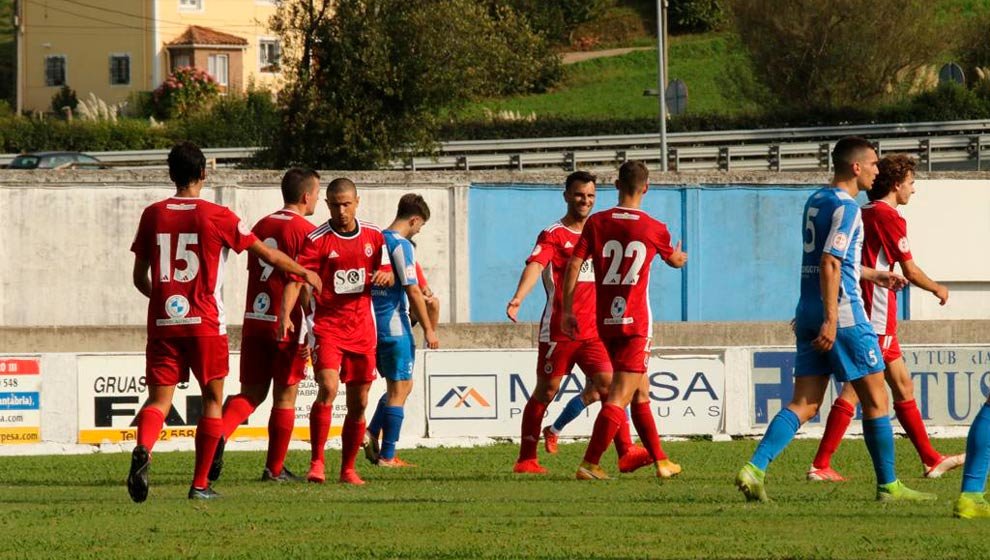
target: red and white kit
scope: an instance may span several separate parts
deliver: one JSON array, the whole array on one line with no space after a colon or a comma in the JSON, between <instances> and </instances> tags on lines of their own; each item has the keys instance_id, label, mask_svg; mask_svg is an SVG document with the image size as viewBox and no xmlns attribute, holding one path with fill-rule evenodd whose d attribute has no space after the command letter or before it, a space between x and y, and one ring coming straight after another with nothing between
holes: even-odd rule
<instances>
[{"instance_id":1,"label":"red and white kit","mask_svg":"<svg viewBox=\"0 0 990 560\"><path fill-rule=\"evenodd\" d=\"M862 264L873 269L893 271L895 263L903 263L913 259L907 235L906 221L897 209L882 201L874 201L862 207L862 218L864 237ZM897 309L896 292L867 281L862 281L861 286L866 312L878 336L885 363L901 358L901 352L897 338Z\"/></svg>"},{"instance_id":2,"label":"red and white kit","mask_svg":"<svg viewBox=\"0 0 990 560\"><path fill-rule=\"evenodd\" d=\"M294 385L305 377L306 360L301 356L307 331L302 305L298 303L289 315L298 335L292 340L279 340L278 319L282 304L283 291L288 277L254 255L248 258L248 282L241 349L240 382L250 384L265 384L272 380L285 385ZM252 230L256 237L268 246L278 249L294 259L300 254L308 234L316 227L297 212L282 209L261 219Z\"/></svg>"},{"instance_id":3,"label":"red and white kit","mask_svg":"<svg viewBox=\"0 0 990 560\"><path fill-rule=\"evenodd\" d=\"M228 355L225 318L222 296L224 266L229 248L241 253L258 239L237 216L227 208L202 199L173 197L148 206L143 212L137 234L131 248L137 257L150 261L152 290L148 310L147 382L151 385L171 385L188 380L190 367L201 384L227 375L228 369Z\"/></svg>"},{"instance_id":4,"label":"red and white kit","mask_svg":"<svg viewBox=\"0 0 990 560\"><path fill-rule=\"evenodd\" d=\"M565 271L580 237L579 233L557 222L542 231L537 238L536 244L525 264L536 262L543 266L543 282L547 297L547 301L541 320L537 374L558 377L570 374L576 363L586 375L613 371L604 346L598 336L595 319L595 277L590 260L585 260L582 264L574 297L573 310L578 322L578 328L574 340L564 334L561 327L563 306L563 281Z\"/></svg>"},{"instance_id":5,"label":"red and white kit","mask_svg":"<svg viewBox=\"0 0 990 560\"><path fill-rule=\"evenodd\" d=\"M597 330L610 356L614 371L646 373L652 334L652 313L649 300L650 264L656 255L667 260L674 252L666 225L638 209L617 207L591 215L587 221L573 256L582 259L591 259L595 276Z\"/></svg>"},{"instance_id":6,"label":"red and white kit","mask_svg":"<svg viewBox=\"0 0 990 560\"><path fill-rule=\"evenodd\" d=\"M378 269L392 270L380 228L359 220L357 231L349 236L340 235L327 223L318 227L309 234L297 259L300 265L319 274L325 288L316 297L314 325L316 344L314 351L314 368L319 369L333 369L339 371L342 382L372 382L375 377L377 334L371 294L371 279Z\"/></svg>"}]
</instances>

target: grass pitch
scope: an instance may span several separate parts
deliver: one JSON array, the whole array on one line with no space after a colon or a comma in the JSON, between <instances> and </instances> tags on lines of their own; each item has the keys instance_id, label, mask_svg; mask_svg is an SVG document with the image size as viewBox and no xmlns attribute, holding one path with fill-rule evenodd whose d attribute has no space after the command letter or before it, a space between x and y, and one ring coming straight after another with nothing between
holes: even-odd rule
<instances>
[{"instance_id":1,"label":"grass pitch","mask_svg":"<svg viewBox=\"0 0 990 560\"><path fill-rule=\"evenodd\" d=\"M817 441L796 440L769 471L770 504L746 504L731 482L757 443L752 440L723 443L692 441L666 443L667 451L686 468L681 478L660 484L646 470L619 476L610 450L602 464L617 478L604 482L579 482L572 478L585 444L562 445L558 456L540 455L549 476L521 476L510 472L518 448L512 444L470 448L407 450L402 457L421 466L407 470L389 470L358 463L368 486L357 488L336 485L276 485L257 482L264 464L262 452L228 452L225 474L216 487L224 497L211 503L186 500L193 459L191 453L157 453L153 464L151 495L143 505L130 502L123 482L130 461L127 454L51 457L0 457L0 526L6 538L0 558L146 558L169 557L226 558L667 558L978 558L990 556L990 522L953 520L950 513L962 473L955 471L936 481L920 479L921 469L909 441L897 441L899 475L910 487L939 493L938 503L887 505L875 503L872 469L862 440L845 441L833 465L852 480L838 485L803 481ZM308 452L291 452L287 465L301 473L308 464ZM936 447L944 453L963 451L964 440L936 440ZM328 475L339 466L339 452L329 451Z\"/></svg>"}]
</instances>

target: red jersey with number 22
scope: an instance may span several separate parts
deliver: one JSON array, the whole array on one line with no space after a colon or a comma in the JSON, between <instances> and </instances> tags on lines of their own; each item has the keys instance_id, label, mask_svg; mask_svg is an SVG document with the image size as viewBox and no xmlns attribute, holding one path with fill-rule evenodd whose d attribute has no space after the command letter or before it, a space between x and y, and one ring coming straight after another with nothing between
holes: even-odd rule
<instances>
[{"instance_id":1,"label":"red jersey with number 22","mask_svg":"<svg viewBox=\"0 0 990 560\"><path fill-rule=\"evenodd\" d=\"M573 256L582 259L591 258L595 274L597 319L597 326L600 337L604 339L619 337L651 337L653 319L649 299L649 287L650 265L654 257L659 254L665 260L672 255L671 237L666 225L638 209L616 207L589 216Z\"/></svg>"},{"instance_id":2,"label":"red jersey with number 22","mask_svg":"<svg viewBox=\"0 0 990 560\"><path fill-rule=\"evenodd\" d=\"M135 255L150 262L152 290L148 310L148 334L151 339L163 338L226 335L226 323L222 295L224 271L228 248L240 253L258 240L238 217L226 207L198 198L173 197L148 206L143 212L136 237L131 248Z\"/></svg>"},{"instance_id":3,"label":"red jersey with number 22","mask_svg":"<svg viewBox=\"0 0 990 560\"><path fill-rule=\"evenodd\" d=\"M278 317L282 304L282 298L287 276L275 269L268 263L255 256L251 255L248 260L248 282L246 303L242 336L247 337L261 337L272 340L278 340ZM302 249L308 234L314 230L315 226L301 215L290 210L282 209L259 220L251 231L268 246L279 250L295 260ZM289 316L300 336L300 341L305 333L301 306L298 302Z\"/></svg>"},{"instance_id":4,"label":"red jersey with number 22","mask_svg":"<svg viewBox=\"0 0 990 560\"><path fill-rule=\"evenodd\" d=\"M391 265L385 246L384 238L379 227L359 220L357 232L349 236L342 236L333 230L329 222L318 227L308 235L297 261L300 265L319 274L323 283L323 289L316 297L314 332L318 340L327 339L340 348L351 352L367 354L375 352L377 342L377 333L371 293L371 281L375 272L380 269L390 271Z\"/></svg>"},{"instance_id":5,"label":"red jersey with number 22","mask_svg":"<svg viewBox=\"0 0 990 560\"><path fill-rule=\"evenodd\" d=\"M539 342L566 341L572 340L562 332L561 321L563 306L563 286L564 274L581 234L568 228L558 221L540 233L535 246L525 264L536 262L543 266L543 282L547 297L547 302L542 316L539 338ZM574 297L573 310L578 322L578 329L574 339L579 340L598 338L595 317L595 299L594 274L590 260L585 260L582 264Z\"/></svg>"}]
</instances>

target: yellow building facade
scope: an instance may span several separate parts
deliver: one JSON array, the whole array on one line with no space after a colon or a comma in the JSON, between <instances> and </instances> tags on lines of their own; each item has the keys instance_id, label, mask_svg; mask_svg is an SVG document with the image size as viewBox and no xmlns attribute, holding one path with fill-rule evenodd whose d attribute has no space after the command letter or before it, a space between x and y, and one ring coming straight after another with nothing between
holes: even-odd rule
<instances>
[{"instance_id":1,"label":"yellow building facade","mask_svg":"<svg viewBox=\"0 0 990 560\"><path fill-rule=\"evenodd\" d=\"M194 66L210 72L226 92L239 92L251 85L273 89L278 87L280 75L278 65L281 49L276 36L269 31L268 23L276 8L274 0L17 0L15 19L17 46L17 108L22 112L50 111L52 98L64 84L70 86L82 100L91 93L110 104L127 100L132 92L151 91L158 87L175 67Z\"/></svg>"}]
</instances>

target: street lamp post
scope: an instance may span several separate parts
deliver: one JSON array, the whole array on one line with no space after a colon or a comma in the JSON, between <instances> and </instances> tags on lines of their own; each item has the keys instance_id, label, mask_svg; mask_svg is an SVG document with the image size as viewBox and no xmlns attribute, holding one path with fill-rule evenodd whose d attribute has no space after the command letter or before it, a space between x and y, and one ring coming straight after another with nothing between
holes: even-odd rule
<instances>
[{"instance_id":1,"label":"street lamp post","mask_svg":"<svg viewBox=\"0 0 990 560\"><path fill-rule=\"evenodd\" d=\"M657 26L658 44L657 53L658 65L657 96L659 104L660 135L661 149L661 170L665 172L668 170L667 151L667 133L666 129L667 111L665 95L666 87L665 25L667 0L657 0Z\"/></svg>"}]
</instances>

